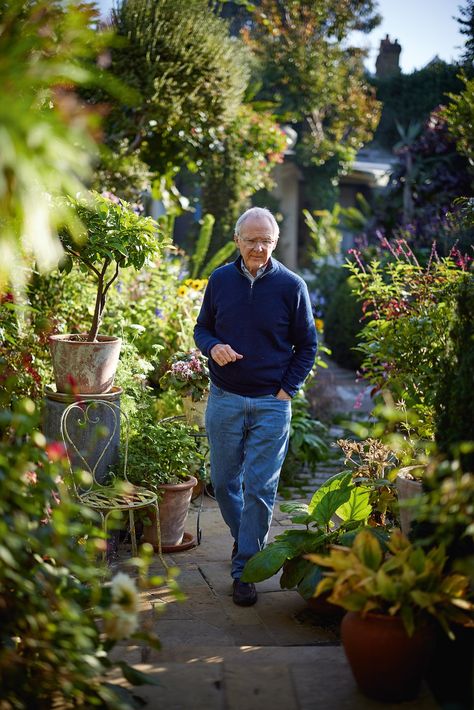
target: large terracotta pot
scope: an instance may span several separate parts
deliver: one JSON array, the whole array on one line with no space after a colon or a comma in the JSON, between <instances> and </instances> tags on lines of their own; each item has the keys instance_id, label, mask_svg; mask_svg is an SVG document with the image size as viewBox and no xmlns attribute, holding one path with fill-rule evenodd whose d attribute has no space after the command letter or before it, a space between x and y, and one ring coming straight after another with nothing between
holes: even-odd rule
<instances>
[{"instance_id":1,"label":"large terracotta pot","mask_svg":"<svg viewBox=\"0 0 474 710\"><path fill-rule=\"evenodd\" d=\"M427 624L418 628L411 638L407 634L400 617L372 613L368 613L364 618L357 612L349 612L342 618L341 629L341 636L345 652L358 686L368 697L384 701L399 702L415 698L419 691L423 675L429 663L436 635L434 628Z\"/></svg>"},{"instance_id":2,"label":"large terracotta pot","mask_svg":"<svg viewBox=\"0 0 474 710\"><path fill-rule=\"evenodd\" d=\"M183 406L186 422L191 425L196 425L200 428L205 428L205 416L208 400L208 396L204 396L204 398L198 401L193 401L189 395L188 397L183 397Z\"/></svg>"},{"instance_id":3,"label":"large terracotta pot","mask_svg":"<svg viewBox=\"0 0 474 710\"><path fill-rule=\"evenodd\" d=\"M197 479L190 475L185 481L175 484L163 484L159 486L159 504L161 539L162 548L179 546L183 541L185 525L189 509L193 487L197 484ZM153 513L153 509L149 509L149 516L153 524L144 526L143 534L145 541L153 545L154 549L158 552L158 544L156 522Z\"/></svg>"},{"instance_id":4,"label":"large terracotta pot","mask_svg":"<svg viewBox=\"0 0 474 710\"><path fill-rule=\"evenodd\" d=\"M98 336L97 342L89 342L80 339L88 336L85 335L54 335L49 338L49 342L52 358L55 382L57 391L64 393L71 392L71 389L80 394L100 394L108 392L112 389L120 354L121 342L120 338L108 336Z\"/></svg>"}]
</instances>

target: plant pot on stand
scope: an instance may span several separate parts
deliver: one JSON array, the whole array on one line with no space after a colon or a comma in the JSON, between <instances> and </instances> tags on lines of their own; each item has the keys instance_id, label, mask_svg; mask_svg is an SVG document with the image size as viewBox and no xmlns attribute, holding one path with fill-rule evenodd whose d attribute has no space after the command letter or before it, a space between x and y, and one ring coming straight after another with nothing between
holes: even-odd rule
<instances>
[{"instance_id":1,"label":"plant pot on stand","mask_svg":"<svg viewBox=\"0 0 474 710\"><path fill-rule=\"evenodd\" d=\"M109 392L112 388L118 364L122 340L118 337L98 335L96 341L87 340L88 335L52 335L49 340L56 388L57 392L66 393L73 391L83 394L101 394Z\"/></svg>"}]
</instances>

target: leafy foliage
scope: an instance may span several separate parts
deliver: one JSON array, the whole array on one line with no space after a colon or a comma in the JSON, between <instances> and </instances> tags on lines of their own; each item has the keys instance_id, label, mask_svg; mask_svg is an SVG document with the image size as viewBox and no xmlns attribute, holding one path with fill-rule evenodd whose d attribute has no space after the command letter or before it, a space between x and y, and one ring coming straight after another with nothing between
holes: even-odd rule
<instances>
[{"instance_id":1,"label":"leafy foliage","mask_svg":"<svg viewBox=\"0 0 474 710\"><path fill-rule=\"evenodd\" d=\"M354 295L350 283L350 279L344 279L336 288L327 307L324 324L325 341L330 349L333 359L340 365L348 369L359 369L362 359L356 349L357 345L357 337L363 327L361 320L363 315L360 303Z\"/></svg>"},{"instance_id":2,"label":"leafy foliage","mask_svg":"<svg viewBox=\"0 0 474 710\"><path fill-rule=\"evenodd\" d=\"M395 512L396 496L393 481L398 460L393 451L379 439L369 438L362 441L338 440L337 443L343 451L345 456L344 464L352 473L355 482L363 484L370 492L370 503L372 507L371 522L374 524L385 525L389 522L393 523L396 519Z\"/></svg>"},{"instance_id":3,"label":"leafy foliage","mask_svg":"<svg viewBox=\"0 0 474 710\"><path fill-rule=\"evenodd\" d=\"M364 80L361 52L353 48L343 49L343 41L355 26L367 31L378 23L379 19L373 12L373 2L334 2L327 0L316 4L305 0L293 0L284 6L275 0L261 0L242 32L245 42L249 45L261 64L261 88L256 98L276 103L276 114L283 120L296 124L303 128L297 151L302 164L322 164L334 155L344 162L353 157L360 146L370 138L378 120L378 106Z\"/></svg>"},{"instance_id":4,"label":"leafy foliage","mask_svg":"<svg viewBox=\"0 0 474 710\"><path fill-rule=\"evenodd\" d=\"M283 162L283 153L287 146L287 139L269 110L257 110L252 103L244 103L239 109L233 121L217 130L213 147L204 157L202 169L202 201L204 209L215 216L216 222L212 239L211 253L220 247L233 237L233 228L238 217L249 205L249 199L257 191L271 188L274 184L270 173L276 164Z\"/></svg>"},{"instance_id":5,"label":"leafy foliage","mask_svg":"<svg viewBox=\"0 0 474 710\"><path fill-rule=\"evenodd\" d=\"M370 83L375 86L377 99L382 103L382 114L374 138L384 148L391 149L399 139L396 122L404 126L416 123L423 124L428 118L431 112L439 106L447 103L449 94L458 94L462 88L462 82L459 76L459 66L455 64L448 64L442 61L436 61L421 69L408 74L399 74L387 77L374 77L370 79Z\"/></svg>"},{"instance_id":6,"label":"leafy foliage","mask_svg":"<svg viewBox=\"0 0 474 710\"><path fill-rule=\"evenodd\" d=\"M394 531L387 545L389 552L386 557L378 540L369 531L362 531L355 537L352 547L333 547L328 555L308 554L307 559L330 570L316 588L316 595L330 591L329 601L351 611L357 611L364 615L372 611L401 617L407 633L411 636L419 624L426 618L435 617L450 637L455 638L449 623L466 623L474 617L474 605L468 600L469 580L463 575L446 573L445 568L447 560L443 546L432 548L426 554L420 547L413 545L398 531Z\"/></svg>"},{"instance_id":7,"label":"leafy foliage","mask_svg":"<svg viewBox=\"0 0 474 710\"><path fill-rule=\"evenodd\" d=\"M0 661L0 703L6 707L47 709L57 705L73 706L128 707L105 681L106 673L114 664L108 654L120 638L133 637L137 629L138 591L132 579L123 573L110 584L106 570L97 566L96 556L105 543L92 512L72 500L67 493L64 450L58 442L47 443L39 428L39 413L31 399L19 399L11 410L7 404L16 381L10 377L4 384L1 401L0 436L0 629L2 651ZM140 586L165 584L165 579L146 579L146 554L140 558ZM133 681L149 681L146 676L123 664L123 673ZM156 647L159 640L151 634L136 635Z\"/></svg>"},{"instance_id":8,"label":"leafy foliage","mask_svg":"<svg viewBox=\"0 0 474 710\"><path fill-rule=\"evenodd\" d=\"M76 232L76 239L68 229L61 232L61 240L67 255L62 265L63 270L70 271L74 259L84 273L90 273L96 282L97 288L93 320L87 340L95 341L100 325L108 291L118 276L120 269L132 267L139 271L159 250L164 244L165 240L156 223L151 217L142 217L135 213L128 204L117 198L111 199L92 192L89 197L68 198L68 205L76 211L82 230ZM109 266L114 270L110 274Z\"/></svg>"},{"instance_id":9,"label":"leafy foliage","mask_svg":"<svg viewBox=\"0 0 474 710\"><path fill-rule=\"evenodd\" d=\"M437 241L440 255L447 256L453 244L461 239L469 244L473 241L454 228L454 224L447 219L447 211L452 209L455 199L461 195L472 195L472 188L468 162L456 142L446 118L447 114L438 108L431 113L423 124L409 124L407 129L399 125L400 139L393 148L400 156L400 162L392 174L388 188L378 203L369 233L376 237L382 233L386 236L395 235L400 229L413 250L429 252L432 242Z\"/></svg>"},{"instance_id":10,"label":"leafy foliage","mask_svg":"<svg viewBox=\"0 0 474 710\"><path fill-rule=\"evenodd\" d=\"M36 0L26 3L21 0L14 0L0 5L0 53L2 57L0 76L4 99L0 107L0 219L2 226L0 261L0 287L9 279L22 286L23 269L18 267L18 263L29 264L32 256L43 271L54 266L62 252L56 233L61 223L73 229L76 223L72 208L61 207L46 196L74 194L83 189L91 171L91 162L96 152L98 114L81 105L75 92L77 86L103 83L100 74L91 61L97 57L107 40L107 35L96 30L97 12L91 4L63 3L58 0ZM116 88L116 82L107 82L108 90Z\"/></svg>"},{"instance_id":11,"label":"leafy foliage","mask_svg":"<svg viewBox=\"0 0 474 710\"><path fill-rule=\"evenodd\" d=\"M474 442L474 404L472 394L474 390L474 275L465 273L453 287L454 309L448 338L441 365L441 369L435 401L435 438L440 451L451 457L458 455L464 470L474 471L474 454L472 450L459 450L461 442Z\"/></svg>"},{"instance_id":12,"label":"leafy foliage","mask_svg":"<svg viewBox=\"0 0 474 710\"><path fill-rule=\"evenodd\" d=\"M202 455L199 451L195 440L191 435L188 426L180 420L174 420L158 422L149 411L142 409L141 413L136 417L129 441L129 450L127 471L130 481L156 492L160 484L177 483L188 477L190 472L201 459Z\"/></svg>"},{"instance_id":13,"label":"leafy foliage","mask_svg":"<svg viewBox=\"0 0 474 710\"><path fill-rule=\"evenodd\" d=\"M179 352L174 355L170 363L170 369L166 371L160 380L160 384L164 389L169 388L181 393L182 396L190 396L193 401L200 401L209 391L210 381L207 360L196 348L188 353Z\"/></svg>"},{"instance_id":14,"label":"leafy foliage","mask_svg":"<svg viewBox=\"0 0 474 710\"><path fill-rule=\"evenodd\" d=\"M357 281L356 293L363 304L366 322L360 334L359 348L363 355L363 375L378 390L388 389L396 402L403 402L405 409L411 410L419 417L415 432L423 438L432 438L434 433L434 406L441 383L440 377L446 351L449 346L451 324L455 318L455 299L456 285L465 281L468 262L460 255L456 257L458 264L451 258L430 261L425 268L420 266L406 243L400 240L394 259L383 264L375 260L369 265L364 265L358 256L359 263L350 263L349 267Z\"/></svg>"},{"instance_id":15,"label":"leafy foliage","mask_svg":"<svg viewBox=\"0 0 474 710\"><path fill-rule=\"evenodd\" d=\"M290 514L292 523L306 525L306 530L288 529L249 560L244 569L241 579L248 582L257 582L269 578L283 568L280 584L282 588L291 588L296 586L304 598L312 597L321 573L315 570L313 565L303 558L305 554L311 552L325 553L331 545L343 540L348 531L353 531L364 525L372 510L369 500L370 490L362 486L355 486L350 472L342 472L329 479L315 492L309 504L299 503L283 503L280 507L282 511ZM337 527L333 519L336 515L338 519Z\"/></svg>"},{"instance_id":16,"label":"leafy foliage","mask_svg":"<svg viewBox=\"0 0 474 710\"><path fill-rule=\"evenodd\" d=\"M465 74L461 75L464 85L463 90L456 94L450 94L449 99L449 103L445 109L443 114L447 122L450 132L456 143L456 147L459 153L467 158L471 167L474 155L473 150L473 127L472 120L474 113L474 78L470 78Z\"/></svg>"},{"instance_id":17,"label":"leafy foliage","mask_svg":"<svg viewBox=\"0 0 474 710\"><path fill-rule=\"evenodd\" d=\"M449 570L467 575L470 579L471 591L474 587L474 475L470 473L463 473L457 460L450 461L433 459L428 466L423 478L423 492L419 499L415 522L410 534L414 542L426 549L441 544L445 545L448 558Z\"/></svg>"},{"instance_id":18,"label":"leafy foliage","mask_svg":"<svg viewBox=\"0 0 474 710\"><path fill-rule=\"evenodd\" d=\"M228 36L227 24L213 13L206 0L162 0L158 3L147 0L122 0L112 12L113 25L118 36L124 39L123 43L112 51L110 71L139 92L142 100L124 111L121 105L116 106L109 117L107 131L110 143L115 144L117 139L126 140L131 153L139 146L141 154L154 171L166 176L175 166L197 160L204 147L209 148L215 139L215 131L234 117L241 101L248 77L246 61L239 43Z\"/></svg>"}]
</instances>

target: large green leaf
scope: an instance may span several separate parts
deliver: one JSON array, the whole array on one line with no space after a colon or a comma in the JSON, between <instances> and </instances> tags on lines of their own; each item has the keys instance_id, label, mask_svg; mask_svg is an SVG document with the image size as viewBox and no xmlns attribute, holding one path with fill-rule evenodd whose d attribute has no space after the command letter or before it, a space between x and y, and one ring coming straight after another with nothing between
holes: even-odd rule
<instances>
[{"instance_id":1,"label":"large green leaf","mask_svg":"<svg viewBox=\"0 0 474 710\"><path fill-rule=\"evenodd\" d=\"M314 494L308 506L308 510L311 514L318 505L323 497L330 491L349 486L352 481L352 473L347 471L342 471L328 479Z\"/></svg>"},{"instance_id":2,"label":"large green leaf","mask_svg":"<svg viewBox=\"0 0 474 710\"><path fill-rule=\"evenodd\" d=\"M331 519L340 507L349 500L353 487L351 474L347 473L342 476L334 477L331 482L331 486L326 486L318 490L312 499L309 506L312 519L320 525L329 526Z\"/></svg>"},{"instance_id":3,"label":"large green leaf","mask_svg":"<svg viewBox=\"0 0 474 710\"><path fill-rule=\"evenodd\" d=\"M324 570L319 566L308 561L311 566L302 579L298 586L298 590L302 597L307 600L312 597L318 584L321 581Z\"/></svg>"},{"instance_id":4,"label":"large green leaf","mask_svg":"<svg viewBox=\"0 0 474 710\"><path fill-rule=\"evenodd\" d=\"M353 551L365 566L372 570L378 570L383 558L383 553L379 541L368 531L361 531L356 538L353 545Z\"/></svg>"},{"instance_id":5,"label":"large green leaf","mask_svg":"<svg viewBox=\"0 0 474 710\"><path fill-rule=\"evenodd\" d=\"M311 562L300 556L293 559L285 561L281 578L280 579L280 588L291 589L297 586L307 571L314 566Z\"/></svg>"},{"instance_id":6,"label":"large green leaf","mask_svg":"<svg viewBox=\"0 0 474 710\"><path fill-rule=\"evenodd\" d=\"M294 556L294 547L289 539L284 540L277 540L271 543L264 549L256 553L253 557L249 559L245 566L240 579L245 582L258 582L271 577L281 568L286 559Z\"/></svg>"},{"instance_id":7,"label":"large green leaf","mask_svg":"<svg viewBox=\"0 0 474 710\"><path fill-rule=\"evenodd\" d=\"M354 520L354 521L367 519L372 511L372 506L369 502L369 498L371 492L369 488L361 486L355 486L350 493L349 499L335 511L339 518L345 522Z\"/></svg>"}]
</instances>

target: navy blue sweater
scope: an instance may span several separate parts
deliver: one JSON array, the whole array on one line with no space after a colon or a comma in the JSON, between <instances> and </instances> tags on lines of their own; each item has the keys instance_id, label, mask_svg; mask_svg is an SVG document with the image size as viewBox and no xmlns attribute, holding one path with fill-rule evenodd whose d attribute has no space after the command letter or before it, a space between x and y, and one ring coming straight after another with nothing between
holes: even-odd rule
<instances>
[{"instance_id":1,"label":"navy blue sweater","mask_svg":"<svg viewBox=\"0 0 474 710\"><path fill-rule=\"evenodd\" d=\"M244 396L255 397L271 394L275 395L281 388L291 396L295 395L313 366L317 347L316 331L306 284L301 278L272 258L263 274L251 283L242 271L240 256L235 262L218 268L210 277L194 331L195 342L202 353L208 356L211 379L214 384L227 391ZM211 348L218 343L228 344L237 352L243 355L242 359L220 367L209 355Z\"/></svg>"}]
</instances>

